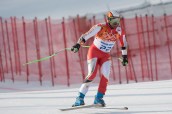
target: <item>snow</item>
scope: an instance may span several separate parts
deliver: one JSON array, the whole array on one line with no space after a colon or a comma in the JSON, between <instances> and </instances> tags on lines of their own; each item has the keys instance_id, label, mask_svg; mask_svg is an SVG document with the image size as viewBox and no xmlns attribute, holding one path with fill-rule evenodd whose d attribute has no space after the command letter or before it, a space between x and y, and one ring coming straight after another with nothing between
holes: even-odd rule
<instances>
[{"instance_id":1,"label":"snow","mask_svg":"<svg viewBox=\"0 0 172 114\"><path fill-rule=\"evenodd\" d=\"M91 108L75 110L62 112L59 109L61 108L70 107L74 102L80 85L74 85L70 87L63 86L57 85L55 87L47 86L40 86L33 83L28 85L22 82L17 82L13 83L7 80L6 83L0 83L0 114L58 114L114 114L172 114L172 80L165 80L163 81L146 82L138 83L126 84L118 85L120 84L114 85L109 85L106 95L104 99L108 107L122 107L127 106L130 110L125 110L103 109ZM86 104L91 104L97 91L97 84L95 84L90 87L89 91L86 96L85 101Z\"/></svg>"}]
</instances>

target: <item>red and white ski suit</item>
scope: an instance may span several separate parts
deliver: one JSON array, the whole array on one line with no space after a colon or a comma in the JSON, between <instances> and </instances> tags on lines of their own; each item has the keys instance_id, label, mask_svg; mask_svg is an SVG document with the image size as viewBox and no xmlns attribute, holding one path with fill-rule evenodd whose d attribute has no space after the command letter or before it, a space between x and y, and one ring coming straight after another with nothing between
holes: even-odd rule
<instances>
[{"instance_id":1,"label":"red and white ski suit","mask_svg":"<svg viewBox=\"0 0 172 114\"><path fill-rule=\"evenodd\" d=\"M91 82L93 81L95 77L97 72L98 66L99 64L101 71L101 77L99 85L98 92L105 94L109 78L111 66L111 61L110 52L114 45L117 40L119 40L121 45L121 47L127 47L127 43L124 32L119 25L118 27L117 27L113 29L109 27L108 23L102 23L94 26L86 33L82 35L82 38L86 41L93 36L95 36L93 44L90 47L88 51L87 57L88 69L88 74L84 82L81 86L79 92L83 93L84 95L87 93L90 83ZM125 55L127 55L127 50L122 50L122 54ZM78 43L82 43L80 41L79 39Z\"/></svg>"}]
</instances>

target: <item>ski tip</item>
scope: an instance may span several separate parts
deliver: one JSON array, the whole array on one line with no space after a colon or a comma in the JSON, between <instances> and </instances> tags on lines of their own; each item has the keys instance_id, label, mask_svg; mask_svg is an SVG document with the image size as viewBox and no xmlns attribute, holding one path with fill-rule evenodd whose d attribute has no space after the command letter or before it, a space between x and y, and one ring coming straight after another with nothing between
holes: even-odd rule
<instances>
[{"instance_id":1,"label":"ski tip","mask_svg":"<svg viewBox=\"0 0 172 114\"><path fill-rule=\"evenodd\" d=\"M128 107L124 107L125 110L128 110Z\"/></svg>"},{"instance_id":2,"label":"ski tip","mask_svg":"<svg viewBox=\"0 0 172 114\"><path fill-rule=\"evenodd\" d=\"M67 111L64 109L58 109L61 111Z\"/></svg>"}]
</instances>

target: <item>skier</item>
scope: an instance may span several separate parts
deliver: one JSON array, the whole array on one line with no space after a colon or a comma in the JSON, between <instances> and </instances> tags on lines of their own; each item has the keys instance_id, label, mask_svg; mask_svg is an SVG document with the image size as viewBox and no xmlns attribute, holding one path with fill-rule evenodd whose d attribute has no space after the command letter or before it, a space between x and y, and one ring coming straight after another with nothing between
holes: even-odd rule
<instances>
[{"instance_id":1,"label":"skier","mask_svg":"<svg viewBox=\"0 0 172 114\"><path fill-rule=\"evenodd\" d=\"M105 101L104 103L103 97L105 94L109 78L111 65L111 61L110 52L116 41L119 40L121 45L122 57L123 60L122 61L123 66L125 66L128 64L127 51L127 43L125 35L120 25L120 17L119 13L115 12L108 11L106 15L107 19L108 20L104 23L98 24L93 26L89 31L82 35L81 36L78 41L71 49L71 51L75 52L75 53L79 51L81 45L83 45L87 40L93 36L95 36L94 40L88 51L87 57L88 69L88 74L84 81L79 90L79 94L77 97L75 102L72 106L72 107L84 105L84 98L88 90L91 83L94 79L96 75L98 67L98 65L100 66L101 70L101 77L98 89L97 95L96 95L94 100L94 104L100 104L103 106L105 106Z\"/></svg>"}]
</instances>

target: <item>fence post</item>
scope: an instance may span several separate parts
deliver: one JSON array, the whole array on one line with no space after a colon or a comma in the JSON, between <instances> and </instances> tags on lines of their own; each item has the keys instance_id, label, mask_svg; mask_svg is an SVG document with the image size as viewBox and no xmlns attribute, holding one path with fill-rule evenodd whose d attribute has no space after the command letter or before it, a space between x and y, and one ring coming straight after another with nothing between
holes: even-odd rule
<instances>
[{"instance_id":1,"label":"fence post","mask_svg":"<svg viewBox=\"0 0 172 114\"><path fill-rule=\"evenodd\" d=\"M83 65L81 59L81 53L78 53L80 63L81 71L83 76L82 77L84 82L85 76L84 74L85 74L84 71L83 66L82 68ZM74 34L76 39L76 43L78 39L76 38L78 38L77 34L76 25L75 19L73 19L74 30Z\"/></svg>"},{"instance_id":2,"label":"fence post","mask_svg":"<svg viewBox=\"0 0 172 114\"><path fill-rule=\"evenodd\" d=\"M68 56L67 52L65 49L65 54L66 64L67 70L66 68L67 72L67 85L70 86L70 80L69 82L70 78L69 69ZM64 47L66 48L67 47L66 34L65 29L66 31L65 26L65 19L63 16L62 27L63 33Z\"/></svg>"},{"instance_id":3,"label":"fence post","mask_svg":"<svg viewBox=\"0 0 172 114\"><path fill-rule=\"evenodd\" d=\"M16 17L14 17L14 26L16 38L16 43L17 53L18 65L19 69L18 67L19 73L21 76L21 67L20 54L18 41L18 37L17 30Z\"/></svg>"},{"instance_id":4,"label":"fence post","mask_svg":"<svg viewBox=\"0 0 172 114\"><path fill-rule=\"evenodd\" d=\"M13 70L13 66L11 54L10 43L9 37L8 26L7 20L5 20L6 27L7 39L8 50L9 52L10 63L12 76L12 80L14 83L14 77Z\"/></svg>"},{"instance_id":5,"label":"fence post","mask_svg":"<svg viewBox=\"0 0 172 114\"><path fill-rule=\"evenodd\" d=\"M95 26L96 22L96 19L94 14L93 19L93 23Z\"/></svg>"},{"instance_id":6,"label":"fence post","mask_svg":"<svg viewBox=\"0 0 172 114\"><path fill-rule=\"evenodd\" d=\"M142 53L141 41L140 40L141 38L139 28L139 22L137 14L135 17L136 23L137 33L138 37L138 41L140 52L140 59L142 72L142 80L144 80L144 74L143 63L142 59L143 60L142 56L141 52Z\"/></svg>"},{"instance_id":7,"label":"fence post","mask_svg":"<svg viewBox=\"0 0 172 114\"><path fill-rule=\"evenodd\" d=\"M155 28L154 15L152 13L152 28L153 30L152 29L153 33L154 47L154 52L155 60L154 58L155 66L155 74L156 80L158 80L158 76L157 67L157 60L156 47L156 43L155 32Z\"/></svg>"},{"instance_id":8,"label":"fence post","mask_svg":"<svg viewBox=\"0 0 172 114\"><path fill-rule=\"evenodd\" d=\"M14 50L14 56L15 66L15 70L17 76L18 73L18 65L17 58L17 54L16 50L17 52L16 46L16 42L14 33L14 29L13 18L11 16L10 20L11 18L11 25L12 31L12 35L14 47L13 46Z\"/></svg>"},{"instance_id":9,"label":"fence post","mask_svg":"<svg viewBox=\"0 0 172 114\"><path fill-rule=\"evenodd\" d=\"M152 64L152 55L150 45L151 47L150 41L149 28L148 15L147 14L145 15L146 19L146 26L147 32L146 30L147 34L148 44L149 53L150 65L149 63L150 67L150 71L151 70L150 74L152 74L150 76L152 81L153 81L153 77Z\"/></svg>"},{"instance_id":10,"label":"fence post","mask_svg":"<svg viewBox=\"0 0 172 114\"><path fill-rule=\"evenodd\" d=\"M35 37L36 49L37 51L36 50L37 54L37 59L40 59L40 49L39 40L38 27L37 20L36 16L34 22L33 20L34 26L34 31ZM38 62L38 66L39 78L40 83L42 86L42 73L41 62Z\"/></svg>"},{"instance_id":11,"label":"fence post","mask_svg":"<svg viewBox=\"0 0 172 114\"><path fill-rule=\"evenodd\" d=\"M144 32L143 22L143 19L141 18L143 18L140 14L141 22L141 31L143 38L143 47L144 45L143 52L145 53L146 59L147 70L148 74L148 78L150 79L150 74L149 70L148 59L146 49L145 39L144 41L145 37Z\"/></svg>"},{"instance_id":12,"label":"fence post","mask_svg":"<svg viewBox=\"0 0 172 114\"><path fill-rule=\"evenodd\" d=\"M24 20L24 17L22 17L23 25L24 41L25 53L25 60L26 62L25 63L29 62L28 61L28 56L27 43L26 30L26 24ZM30 66L26 65L26 72L27 80L26 78L28 84L29 82L29 67Z\"/></svg>"},{"instance_id":13,"label":"fence post","mask_svg":"<svg viewBox=\"0 0 172 114\"><path fill-rule=\"evenodd\" d=\"M50 15L48 18L49 22L49 26L50 34L50 38L51 46L50 44L51 48L51 52L54 53L53 42L53 37L52 39L53 35L52 37L52 31L51 20ZM54 77L58 77L56 75L56 71L55 58L53 56L52 60L53 62L52 63L53 67Z\"/></svg>"},{"instance_id":14,"label":"fence post","mask_svg":"<svg viewBox=\"0 0 172 114\"><path fill-rule=\"evenodd\" d=\"M104 15L104 21L107 22L106 15Z\"/></svg>"},{"instance_id":15,"label":"fence post","mask_svg":"<svg viewBox=\"0 0 172 114\"><path fill-rule=\"evenodd\" d=\"M3 26L2 17L0 17L1 24L2 34L2 40L4 49L5 59L6 70L8 74L8 69L7 56L7 52L5 40L4 30ZM4 69L4 71L5 71L5 70Z\"/></svg>"},{"instance_id":16,"label":"fence post","mask_svg":"<svg viewBox=\"0 0 172 114\"><path fill-rule=\"evenodd\" d=\"M48 42L49 54L50 56L52 54L51 49L51 44L49 32L48 27L48 22L46 17L45 22L46 26L47 38ZM50 59L50 66L51 74L52 82L52 86L54 86L54 77L53 66L53 62L51 57Z\"/></svg>"},{"instance_id":17,"label":"fence post","mask_svg":"<svg viewBox=\"0 0 172 114\"><path fill-rule=\"evenodd\" d=\"M0 74L1 82L4 81L5 81L4 72L2 60L2 56L1 51L0 49ZM1 76L1 74L2 74L2 75Z\"/></svg>"},{"instance_id":18,"label":"fence post","mask_svg":"<svg viewBox=\"0 0 172 114\"><path fill-rule=\"evenodd\" d=\"M170 42L169 36L167 23L167 19L166 14L164 14L164 18L165 26L166 33L167 41L168 48L169 58L171 70L171 74L172 74L172 61L171 54L171 50L169 42ZM172 75L171 75L171 76L172 76Z\"/></svg>"},{"instance_id":19,"label":"fence post","mask_svg":"<svg viewBox=\"0 0 172 114\"><path fill-rule=\"evenodd\" d=\"M82 73L83 79L84 80L85 79L85 75L84 68L85 70L84 64L81 60L83 60L83 53L81 49L79 53L81 53L79 55L81 67L82 72L83 74ZM77 19L78 29L79 35L78 33L79 37L82 33L80 25L80 19L79 15L77 15Z\"/></svg>"},{"instance_id":20,"label":"fence post","mask_svg":"<svg viewBox=\"0 0 172 114\"><path fill-rule=\"evenodd\" d=\"M128 55L130 58L129 64L130 68L129 68L130 70L130 78L132 81L133 77L131 71L132 70L133 72L134 77L136 84L137 82L137 78L135 72L134 65L133 64L133 60L131 56L131 52L128 46ZM126 19L122 18L122 21L125 32L126 38L127 36L125 23L125 20ZM127 67L126 70L126 75L128 78L127 71ZM131 66L132 68L131 70Z\"/></svg>"}]
</instances>

